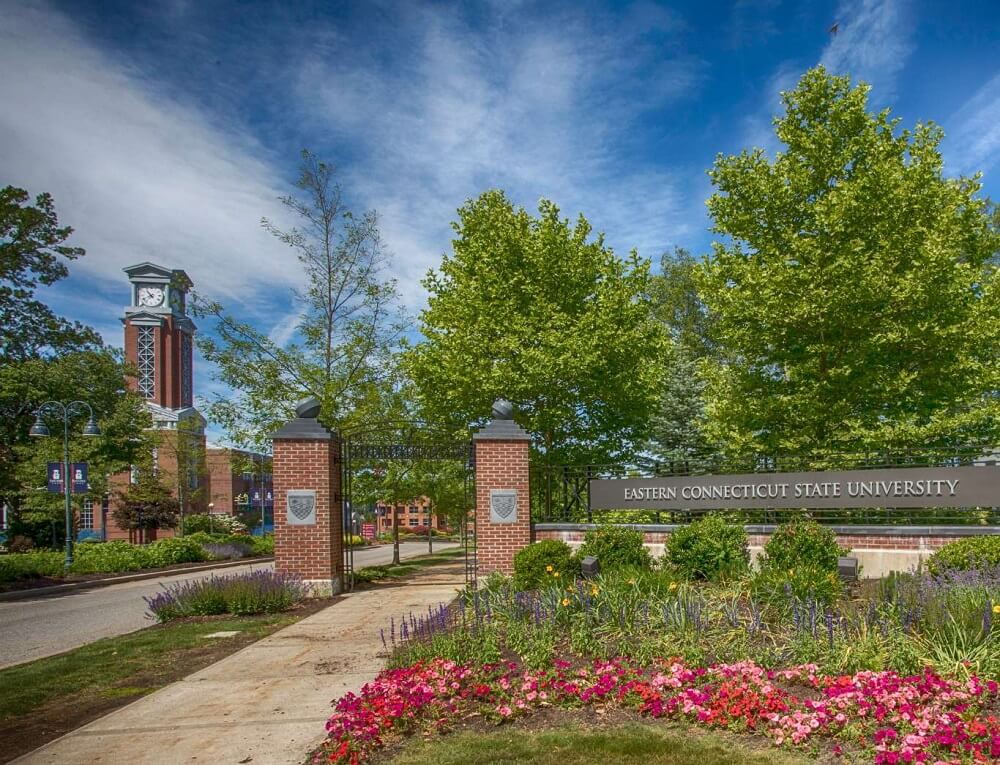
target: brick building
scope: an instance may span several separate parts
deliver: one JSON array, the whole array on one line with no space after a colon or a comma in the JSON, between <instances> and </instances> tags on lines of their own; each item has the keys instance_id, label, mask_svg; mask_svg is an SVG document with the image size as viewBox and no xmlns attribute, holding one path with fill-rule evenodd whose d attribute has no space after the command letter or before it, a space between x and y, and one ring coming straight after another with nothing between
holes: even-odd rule
<instances>
[{"instance_id":1,"label":"brick building","mask_svg":"<svg viewBox=\"0 0 1000 765\"><path fill-rule=\"evenodd\" d=\"M145 399L159 443L151 455L153 468L180 501L185 515L209 512L235 514L242 509L249 514L263 507L268 527L273 520L271 504L270 461L266 456L206 444L205 434L206 420L194 406L193 374L195 325L186 312L187 294L193 284L185 272L146 262L125 268L130 286L130 302L123 314L125 360L136 368L137 375L126 383ZM115 494L137 479L135 469L111 477L111 497L82 499L78 512L78 536L111 539L130 539L130 531L117 527L111 515ZM145 540L174 535L173 530L163 529L148 533Z\"/></svg>"},{"instance_id":2,"label":"brick building","mask_svg":"<svg viewBox=\"0 0 1000 765\"><path fill-rule=\"evenodd\" d=\"M427 497L421 497L412 500L408 503L392 507L382 502L378 502L375 507L376 519L376 533L380 534L391 532L393 527L393 513L399 514L399 529L421 527L425 528L429 527L439 530L447 529L446 520L429 511L429 501Z\"/></svg>"}]
</instances>

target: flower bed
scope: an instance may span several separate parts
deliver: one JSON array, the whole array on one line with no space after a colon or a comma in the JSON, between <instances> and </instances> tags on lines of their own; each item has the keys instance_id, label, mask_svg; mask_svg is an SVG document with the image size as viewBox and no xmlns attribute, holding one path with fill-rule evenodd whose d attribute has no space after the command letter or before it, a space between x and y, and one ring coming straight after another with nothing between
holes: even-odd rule
<instances>
[{"instance_id":1,"label":"flower bed","mask_svg":"<svg viewBox=\"0 0 1000 765\"><path fill-rule=\"evenodd\" d=\"M620 705L648 716L767 736L777 747L825 747L848 762L953 764L989 762L1000 758L1000 723L994 713L998 699L998 683L972 677L963 681L945 679L929 671L906 677L890 671L837 676L819 674L814 664L770 672L749 661L705 667L689 666L677 659L667 659L644 667L624 657L580 666L557 660L551 669L532 670L511 662L474 665L439 659L385 671L358 693L341 697L326 727L329 737L313 762L361 764L396 735L419 730L447 731L459 720L480 716L500 723L545 707L576 707Z\"/></svg>"}]
</instances>

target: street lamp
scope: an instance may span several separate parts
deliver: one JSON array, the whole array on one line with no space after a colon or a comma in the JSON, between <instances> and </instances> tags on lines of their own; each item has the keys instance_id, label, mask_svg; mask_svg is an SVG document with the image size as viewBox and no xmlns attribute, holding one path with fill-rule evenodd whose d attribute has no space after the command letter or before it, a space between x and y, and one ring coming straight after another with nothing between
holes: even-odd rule
<instances>
[{"instance_id":1,"label":"street lamp","mask_svg":"<svg viewBox=\"0 0 1000 765\"><path fill-rule=\"evenodd\" d=\"M49 401L42 404L36 411L36 419L29 431L30 437L46 437L50 435L49 429L42 418L45 413L61 414L64 426L63 442L64 450L64 469L63 476L65 504L66 548L64 567L68 570L73 562L71 492L71 471L68 428L70 415L85 408L89 414L89 419L82 432L85 437L94 437L102 434L96 422L92 408L87 402L73 401L65 404L57 401Z\"/></svg>"}]
</instances>

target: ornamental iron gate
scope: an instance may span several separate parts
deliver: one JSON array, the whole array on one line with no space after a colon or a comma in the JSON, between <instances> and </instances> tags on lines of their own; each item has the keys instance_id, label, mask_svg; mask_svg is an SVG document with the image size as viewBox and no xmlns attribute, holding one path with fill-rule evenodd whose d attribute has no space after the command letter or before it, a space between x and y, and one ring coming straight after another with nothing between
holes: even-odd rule
<instances>
[{"instance_id":1,"label":"ornamental iron gate","mask_svg":"<svg viewBox=\"0 0 1000 765\"><path fill-rule=\"evenodd\" d=\"M345 591L354 589L354 537L360 534L359 514L355 502L359 482L369 481L370 485L365 493L373 511L378 495L378 485L392 467L400 464L413 465L417 463L451 461L460 466L457 472L462 483L462 501L466 510L460 530L462 544L465 552L465 577L467 583L475 583L476 562L474 494L474 452L471 440L456 439L454 434L434 429L419 421L404 421L383 424L375 427L341 433L341 487L343 502L343 584ZM432 520L428 512L428 535L431 536ZM393 514L398 517L397 504L392 503Z\"/></svg>"}]
</instances>

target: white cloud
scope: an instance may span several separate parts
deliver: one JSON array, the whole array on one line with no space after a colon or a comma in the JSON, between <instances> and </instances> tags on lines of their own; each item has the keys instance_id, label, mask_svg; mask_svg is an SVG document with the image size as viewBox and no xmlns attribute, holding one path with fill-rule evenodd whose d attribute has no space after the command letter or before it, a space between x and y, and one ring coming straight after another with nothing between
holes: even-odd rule
<instances>
[{"instance_id":1,"label":"white cloud","mask_svg":"<svg viewBox=\"0 0 1000 765\"><path fill-rule=\"evenodd\" d=\"M839 28L823 52L820 62L834 73L851 75L852 81L863 80L871 84L879 101L885 102L895 95L896 77L903 67L913 48L910 38L911 26L901 0L843 0L838 7L836 22Z\"/></svg>"},{"instance_id":2,"label":"white cloud","mask_svg":"<svg viewBox=\"0 0 1000 765\"><path fill-rule=\"evenodd\" d=\"M619 22L568 13L536 24L525 18L517 28L487 24L480 34L449 13L427 8L410 11L400 19L411 42L406 68L388 64L378 54L352 48L351 55L314 56L303 64L298 89L303 115L363 152L361 160L345 169L345 187L380 213L384 237L395 256L395 271L410 308L424 302L419 280L449 247L456 207L488 188L503 187L515 201L532 210L540 197L553 198L570 218L582 211L620 252L637 245L643 255L653 256L682 239L692 226L691 204L680 195L680 179L646 157L634 160L632 131L641 115L678 102L699 84L702 62L680 51L671 36L680 25L671 13L641 4Z\"/></svg>"},{"instance_id":3,"label":"white cloud","mask_svg":"<svg viewBox=\"0 0 1000 765\"><path fill-rule=\"evenodd\" d=\"M94 279L105 293L125 292L122 267L146 260L187 270L197 288L224 298L236 298L291 281L287 250L259 227L260 216L282 217L276 198L284 185L272 168L257 158L259 147L238 130L222 135L197 111L161 95L137 71L97 50L65 16L39 3L7 4L0 34L0 102L0 162L4 175L2 182L53 195L61 221L77 229L72 242L86 248L88 255L72 266L75 282L80 275Z\"/></svg>"},{"instance_id":4,"label":"white cloud","mask_svg":"<svg viewBox=\"0 0 1000 765\"><path fill-rule=\"evenodd\" d=\"M970 174L979 171L986 171L995 166L1000 158L1000 73L998 73L976 92L945 125L947 133L944 149L951 169L963 174Z\"/></svg>"}]
</instances>

